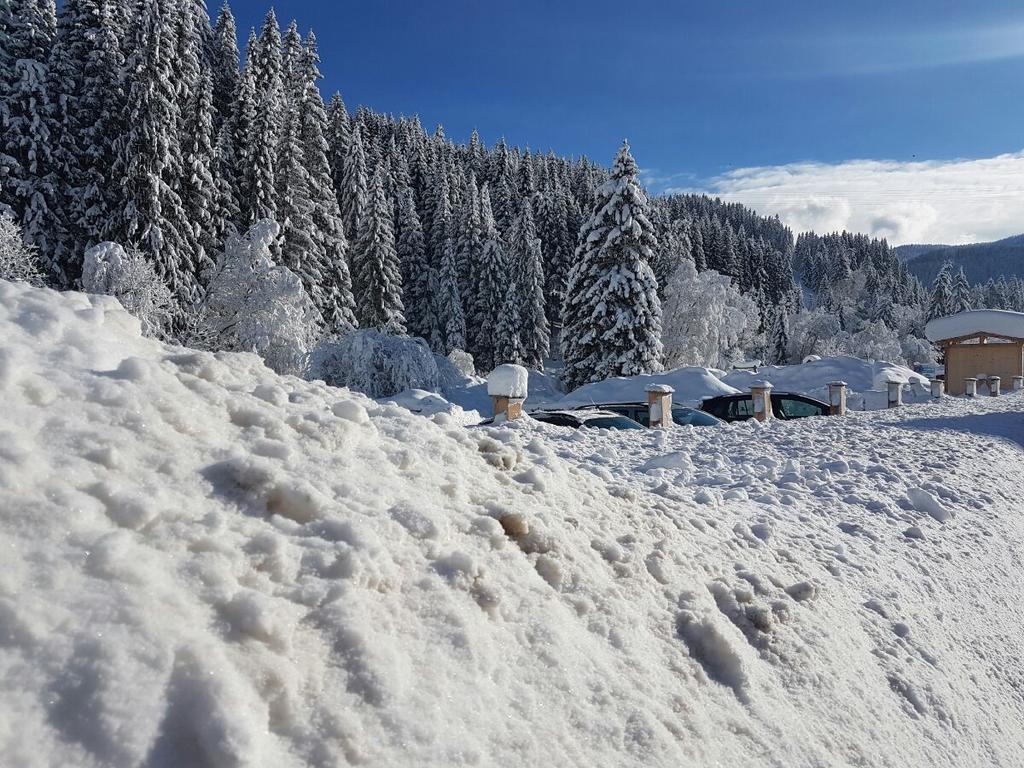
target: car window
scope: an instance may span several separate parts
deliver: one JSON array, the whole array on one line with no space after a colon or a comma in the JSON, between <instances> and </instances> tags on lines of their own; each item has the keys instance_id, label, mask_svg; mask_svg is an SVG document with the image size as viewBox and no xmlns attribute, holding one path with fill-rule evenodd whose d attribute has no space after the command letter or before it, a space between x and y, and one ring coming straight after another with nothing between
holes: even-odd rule
<instances>
[{"instance_id":1,"label":"car window","mask_svg":"<svg viewBox=\"0 0 1024 768\"><path fill-rule=\"evenodd\" d=\"M581 425L578 420L572 417L561 414L542 414L534 417L539 421L557 426L577 428Z\"/></svg>"},{"instance_id":2,"label":"car window","mask_svg":"<svg viewBox=\"0 0 1024 768\"><path fill-rule=\"evenodd\" d=\"M780 398L778 405L785 418L797 418L824 415L824 410L821 405L792 398Z\"/></svg>"},{"instance_id":3,"label":"car window","mask_svg":"<svg viewBox=\"0 0 1024 768\"><path fill-rule=\"evenodd\" d=\"M732 419L741 420L750 418L754 416L754 411L752 398L748 397L746 398L737 398L730 401L728 411L728 417Z\"/></svg>"},{"instance_id":4,"label":"car window","mask_svg":"<svg viewBox=\"0 0 1024 768\"><path fill-rule=\"evenodd\" d=\"M672 414L673 420L676 424L682 425L705 426L712 426L720 423L718 419L708 413L703 412L692 408L673 408Z\"/></svg>"},{"instance_id":5,"label":"car window","mask_svg":"<svg viewBox=\"0 0 1024 768\"><path fill-rule=\"evenodd\" d=\"M600 416L586 419L582 426L594 428L631 429L645 429L642 425L628 418L621 416Z\"/></svg>"}]
</instances>

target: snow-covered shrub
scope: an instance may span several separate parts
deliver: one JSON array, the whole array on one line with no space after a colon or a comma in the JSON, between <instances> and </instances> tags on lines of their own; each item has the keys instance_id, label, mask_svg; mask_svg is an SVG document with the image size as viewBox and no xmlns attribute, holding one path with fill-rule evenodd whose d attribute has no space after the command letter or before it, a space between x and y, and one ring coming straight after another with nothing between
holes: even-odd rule
<instances>
[{"instance_id":1,"label":"snow-covered shrub","mask_svg":"<svg viewBox=\"0 0 1024 768\"><path fill-rule=\"evenodd\" d=\"M908 365L922 365L931 366L937 363L937 353L935 348L929 341L913 336L907 336L902 339L901 344L902 356Z\"/></svg>"},{"instance_id":2,"label":"snow-covered shrub","mask_svg":"<svg viewBox=\"0 0 1024 768\"><path fill-rule=\"evenodd\" d=\"M245 235L231 237L209 275L204 310L208 323L217 337L219 348L253 352L260 355L269 367L279 373L301 375L306 369L309 350L317 340L322 319L298 276L286 267L274 263L271 258L271 249L280 232L279 224L265 218L254 224Z\"/></svg>"},{"instance_id":3,"label":"snow-covered shrub","mask_svg":"<svg viewBox=\"0 0 1024 768\"><path fill-rule=\"evenodd\" d=\"M665 297L662 308L662 340L666 368L671 369L684 366L727 368L736 361L743 358L743 348L757 326L757 308L754 302L740 293L729 277L712 270L698 273L693 262L684 258L669 279L665 289Z\"/></svg>"},{"instance_id":4,"label":"snow-covered shrub","mask_svg":"<svg viewBox=\"0 0 1024 768\"><path fill-rule=\"evenodd\" d=\"M0 215L0 279L18 282L24 282L39 287L43 286L44 279L34 247L28 245L23 241L20 228L8 214Z\"/></svg>"},{"instance_id":5,"label":"snow-covered shrub","mask_svg":"<svg viewBox=\"0 0 1024 768\"><path fill-rule=\"evenodd\" d=\"M311 352L307 378L322 379L329 385L350 388L374 398L391 396L410 388L437 391L440 385L438 367L434 356L425 342L421 338L391 336L372 329L360 329L343 337L321 341Z\"/></svg>"},{"instance_id":6,"label":"snow-covered shrub","mask_svg":"<svg viewBox=\"0 0 1024 768\"><path fill-rule=\"evenodd\" d=\"M138 318L145 335L163 337L169 329L173 313L174 303L170 290L157 274L152 264L136 251L127 251L117 243L106 241L92 247L85 251L81 281L84 292L114 296L128 312Z\"/></svg>"},{"instance_id":7,"label":"snow-covered shrub","mask_svg":"<svg viewBox=\"0 0 1024 768\"><path fill-rule=\"evenodd\" d=\"M474 359L472 355L465 351L460 349L453 349L447 356L447 360L464 376L468 377L476 374Z\"/></svg>"}]
</instances>

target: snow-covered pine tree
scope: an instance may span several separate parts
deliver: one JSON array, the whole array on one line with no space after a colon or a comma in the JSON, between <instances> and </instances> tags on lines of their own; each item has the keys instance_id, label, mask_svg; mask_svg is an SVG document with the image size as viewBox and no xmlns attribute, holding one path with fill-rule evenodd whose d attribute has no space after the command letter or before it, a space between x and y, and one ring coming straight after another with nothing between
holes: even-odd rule
<instances>
[{"instance_id":1,"label":"snow-covered pine tree","mask_svg":"<svg viewBox=\"0 0 1024 768\"><path fill-rule=\"evenodd\" d=\"M523 302L523 298L519 283L515 280L508 279L511 267L507 252L503 261L501 272L506 279L497 298L499 299L497 321L494 327L494 359L492 367L506 363L520 364L522 360L521 322L520 313Z\"/></svg>"},{"instance_id":2,"label":"snow-covered pine tree","mask_svg":"<svg viewBox=\"0 0 1024 768\"><path fill-rule=\"evenodd\" d=\"M562 317L562 344L566 382L571 388L612 376L627 376L661 370L661 310L656 279L647 262L657 244L646 214L647 201L638 181L638 166L630 153L628 142L624 142L615 160L609 180L600 186L591 218L580 230L575 264L569 275Z\"/></svg>"},{"instance_id":3,"label":"snow-covered pine tree","mask_svg":"<svg viewBox=\"0 0 1024 768\"><path fill-rule=\"evenodd\" d=\"M174 56L174 19L158 0L144 0L140 8L126 69L133 74L129 80L127 131L118 141L115 177L121 179L123 202L117 207L121 213L104 239L138 247L145 257L154 263L158 274L164 279L178 303L187 308L200 299L199 285L192 270L192 255L186 214L177 191L180 180L180 147L176 133L181 122L176 99L172 61Z\"/></svg>"},{"instance_id":4,"label":"snow-covered pine tree","mask_svg":"<svg viewBox=\"0 0 1024 768\"><path fill-rule=\"evenodd\" d=\"M334 92L327 108L328 124L326 135L328 146L328 158L333 186L339 202L340 211L344 176L345 161L349 148L349 117L340 93Z\"/></svg>"},{"instance_id":5,"label":"snow-covered pine tree","mask_svg":"<svg viewBox=\"0 0 1024 768\"><path fill-rule=\"evenodd\" d=\"M521 198L519 216L514 220L509 235L510 281L516 283L521 303L519 311L521 363L531 368L543 370L543 363L549 352L550 332L546 315L543 266L540 241L536 234L530 197Z\"/></svg>"},{"instance_id":6,"label":"snow-covered pine tree","mask_svg":"<svg viewBox=\"0 0 1024 768\"><path fill-rule=\"evenodd\" d=\"M960 312L969 310L974 307L971 287L966 277L962 265L958 270L952 282L952 287L950 295L950 314L954 314Z\"/></svg>"},{"instance_id":7,"label":"snow-covered pine tree","mask_svg":"<svg viewBox=\"0 0 1024 768\"><path fill-rule=\"evenodd\" d=\"M766 353L766 363L774 365L785 365L788 361L787 357L789 345L789 328L788 313L785 306L778 306L775 311L768 327Z\"/></svg>"},{"instance_id":8,"label":"snow-covered pine tree","mask_svg":"<svg viewBox=\"0 0 1024 768\"><path fill-rule=\"evenodd\" d=\"M954 313L952 301L953 283L953 266L951 262L946 262L939 271L932 286L927 315L928 320L949 315Z\"/></svg>"},{"instance_id":9,"label":"snow-covered pine tree","mask_svg":"<svg viewBox=\"0 0 1024 768\"><path fill-rule=\"evenodd\" d=\"M223 249L223 241L218 238L227 229L223 219L230 213L218 207L221 202L213 174L215 161L214 154L212 83L209 72L201 73L196 87L183 102L182 131L182 155L183 171L179 190L192 242L193 263L190 268L197 279L213 265L215 257Z\"/></svg>"},{"instance_id":10,"label":"snow-covered pine tree","mask_svg":"<svg viewBox=\"0 0 1024 768\"><path fill-rule=\"evenodd\" d=\"M243 206L251 222L276 217L276 159L285 116L282 82L281 40L280 31L273 9L266 16L264 25L253 49L252 60L246 62L246 69L252 68L255 107L248 130L244 160L247 179L246 190L249 197Z\"/></svg>"},{"instance_id":11,"label":"snow-covered pine tree","mask_svg":"<svg viewBox=\"0 0 1024 768\"><path fill-rule=\"evenodd\" d=\"M360 221L368 205L368 198L366 161L362 138L362 130L359 124L354 123L349 133L348 151L345 156L342 184L339 194L342 218L346 234L352 242L358 237Z\"/></svg>"},{"instance_id":12,"label":"snow-covered pine tree","mask_svg":"<svg viewBox=\"0 0 1024 768\"><path fill-rule=\"evenodd\" d=\"M538 233L541 238L544 263L546 310L549 326L553 331L560 325L562 304L564 300L566 279L570 268L574 245L568 226L569 214L567 197L563 186L557 180L546 195L542 198L538 212Z\"/></svg>"},{"instance_id":13,"label":"snow-covered pine tree","mask_svg":"<svg viewBox=\"0 0 1024 768\"><path fill-rule=\"evenodd\" d=\"M322 270L323 254L314 242L310 184L299 134L299 106L288 102L280 145L278 149L276 203L281 230L280 249L281 262L302 280L305 290L318 308L323 307L326 303Z\"/></svg>"},{"instance_id":14,"label":"snow-covered pine tree","mask_svg":"<svg viewBox=\"0 0 1024 768\"><path fill-rule=\"evenodd\" d=\"M213 164L211 170L214 182L214 231L212 235L215 241L222 244L221 250L229 237L237 233L237 227L240 222L240 213L236 190L236 176L238 168L238 161L234 141L231 119L221 125L214 148Z\"/></svg>"},{"instance_id":15,"label":"snow-covered pine tree","mask_svg":"<svg viewBox=\"0 0 1024 768\"><path fill-rule=\"evenodd\" d=\"M0 43L9 65L0 76L4 79L0 91L0 163L4 167L0 199L13 210L27 242L37 247L48 280L62 286L67 284L67 278L58 254L61 227L54 204L57 192L52 153L55 140L54 105L50 97L49 58L55 35L56 15L53 0L10 0L2 13L6 30Z\"/></svg>"},{"instance_id":16,"label":"snow-covered pine tree","mask_svg":"<svg viewBox=\"0 0 1024 768\"><path fill-rule=\"evenodd\" d=\"M234 104L240 85L239 52L235 19L228 3L224 2L220 10L214 27L210 50L211 59L214 113L214 129L219 133L221 126L233 116Z\"/></svg>"},{"instance_id":17,"label":"snow-covered pine tree","mask_svg":"<svg viewBox=\"0 0 1024 768\"><path fill-rule=\"evenodd\" d=\"M438 277L439 293L437 297L437 314L444 333L444 342L443 353L447 355L457 349L466 350L466 327L464 310L459 288L459 276L457 266L457 247L453 236L449 236L444 243Z\"/></svg>"},{"instance_id":18,"label":"snow-covered pine tree","mask_svg":"<svg viewBox=\"0 0 1024 768\"><path fill-rule=\"evenodd\" d=\"M364 214L360 220L353 258L354 288L356 299L356 314L361 328L373 328L392 335L400 335L406 333L406 327L401 292L401 277L394 239L391 208L384 194L384 174L379 166L375 171L371 183L368 203Z\"/></svg>"},{"instance_id":19,"label":"snow-covered pine tree","mask_svg":"<svg viewBox=\"0 0 1024 768\"><path fill-rule=\"evenodd\" d=\"M312 233L325 282L324 291L326 303L320 307L330 331L336 335L343 334L356 326L355 309L351 278L347 262L348 245L340 210L334 190L328 153L330 149L326 135L328 128L328 118L316 82L321 76L318 68L319 60L315 35L310 31L307 36L302 59L304 85L299 103L300 139L309 186L311 209Z\"/></svg>"},{"instance_id":20,"label":"snow-covered pine tree","mask_svg":"<svg viewBox=\"0 0 1024 768\"><path fill-rule=\"evenodd\" d=\"M474 272L475 282L465 309L470 338L469 352L473 355L477 370L483 373L489 372L497 365L498 342L497 333L505 296L507 279L505 251L496 224L491 205L489 188L485 183L480 193L480 216L483 245L481 251L480 262Z\"/></svg>"},{"instance_id":21,"label":"snow-covered pine tree","mask_svg":"<svg viewBox=\"0 0 1024 768\"><path fill-rule=\"evenodd\" d=\"M464 306L469 300L475 281L475 271L479 264L483 247L483 235L480 214L479 192L475 176L470 174L456 223L458 234L456 249L455 268L460 295Z\"/></svg>"},{"instance_id":22,"label":"snow-covered pine tree","mask_svg":"<svg viewBox=\"0 0 1024 768\"><path fill-rule=\"evenodd\" d=\"M437 280L431 278L432 269L427 256L423 234L411 189L406 189L399 198L397 251L403 280L403 300L408 331L411 335L420 337L428 341L439 334L431 287Z\"/></svg>"}]
</instances>

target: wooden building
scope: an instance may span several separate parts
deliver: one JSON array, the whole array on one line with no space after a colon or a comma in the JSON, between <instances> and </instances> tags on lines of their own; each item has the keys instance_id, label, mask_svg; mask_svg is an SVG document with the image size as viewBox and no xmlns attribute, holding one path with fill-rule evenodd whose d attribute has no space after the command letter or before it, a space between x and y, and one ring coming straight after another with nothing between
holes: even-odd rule
<instances>
[{"instance_id":1,"label":"wooden building","mask_svg":"<svg viewBox=\"0 0 1024 768\"><path fill-rule=\"evenodd\" d=\"M962 395L965 391L965 379L972 377L980 380L997 375L1007 390L1015 377L1024 375L1024 313L995 310L972 310L934 319L927 324L925 331L927 338L941 349L944 358L946 390L950 395Z\"/></svg>"}]
</instances>

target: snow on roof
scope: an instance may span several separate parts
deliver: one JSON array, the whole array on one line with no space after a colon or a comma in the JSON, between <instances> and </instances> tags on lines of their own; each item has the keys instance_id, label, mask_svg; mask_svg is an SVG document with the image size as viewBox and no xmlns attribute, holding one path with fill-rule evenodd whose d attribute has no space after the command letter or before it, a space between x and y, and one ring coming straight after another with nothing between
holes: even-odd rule
<instances>
[{"instance_id":1,"label":"snow on roof","mask_svg":"<svg viewBox=\"0 0 1024 768\"><path fill-rule=\"evenodd\" d=\"M986 310L970 310L949 316L936 318L928 322L925 329L926 338L933 342L978 334L987 334L1020 338L1024 338L1024 313L1001 310L984 309Z\"/></svg>"},{"instance_id":2,"label":"snow on roof","mask_svg":"<svg viewBox=\"0 0 1024 768\"><path fill-rule=\"evenodd\" d=\"M707 397L737 393L736 389L724 383L706 368L684 367L656 374L647 374L628 377L616 377L585 385L575 390L553 405L560 407L572 407L584 405L646 402L646 387L653 384L663 384L672 387L675 393L674 400L681 403L691 402L695 403Z\"/></svg>"}]
</instances>

